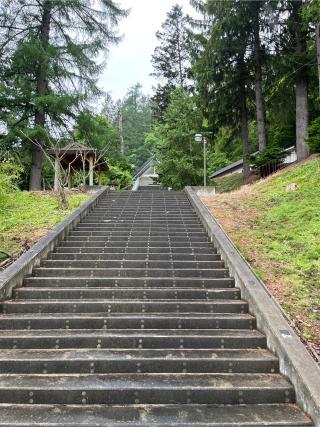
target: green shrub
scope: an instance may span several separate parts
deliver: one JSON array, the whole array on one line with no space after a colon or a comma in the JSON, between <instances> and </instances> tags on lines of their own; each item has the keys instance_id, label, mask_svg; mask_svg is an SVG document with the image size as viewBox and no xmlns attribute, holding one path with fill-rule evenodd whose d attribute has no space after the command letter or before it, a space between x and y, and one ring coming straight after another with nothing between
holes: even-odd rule
<instances>
[{"instance_id":1,"label":"green shrub","mask_svg":"<svg viewBox=\"0 0 320 427\"><path fill-rule=\"evenodd\" d=\"M106 175L103 181L103 184L109 184L113 181L118 189L122 189L130 187L132 184L132 177L131 172L127 169L122 169L120 166L116 165L110 165Z\"/></svg>"},{"instance_id":2,"label":"green shrub","mask_svg":"<svg viewBox=\"0 0 320 427\"><path fill-rule=\"evenodd\" d=\"M240 188L243 183L243 178L241 173L234 173L234 174L227 176L226 177L214 180L211 181L212 185L215 186L216 190L218 193L229 192L234 191Z\"/></svg>"},{"instance_id":3,"label":"green shrub","mask_svg":"<svg viewBox=\"0 0 320 427\"><path fill-rule=\"evenodd\" d=\"M272 146L267 148L261 153L256 156L251 156L251 164L253 167L253 169L258 169L261 177L265 177L273 173L279 169L279 167L283 162L287 154L279 147Z\"/></svg>"},{"instance_id":4,"label":"green shrub","mask_svg":"<svg viewBox=\"0 0 320 427\"><path fill-rule=\"evenodd\" d=\"M251 156L251 164L255 167L260 167L265 165L271 162L276 161L280 164L283 163L284 159L286 156L286 154L281 148L277 147L268 147L261 153L256 156Z\"/></svg>"},{"instance_id":5,"label":"green shrub","mask_svg":"<svg viewBox=\"0 0 320 427\"><path fill-rule=\"evenodd\" d=\"M320 117L318 117L310 124L309 129L309 133L308 142L310 149L311 153L320 152Z\"/></svg>"},{"instance_id":6,"label":"green shrub","mask_svg":"<svg viewBox=\"0 0 320 427\"><path fill-rule=\"evenodd\" d=\"M23 171L22 167L12 163L8 161L4 161L0 163L0 195L10 193L14 191L18 190L18 183L20 176Z\"/></svg>"}]
</instances>

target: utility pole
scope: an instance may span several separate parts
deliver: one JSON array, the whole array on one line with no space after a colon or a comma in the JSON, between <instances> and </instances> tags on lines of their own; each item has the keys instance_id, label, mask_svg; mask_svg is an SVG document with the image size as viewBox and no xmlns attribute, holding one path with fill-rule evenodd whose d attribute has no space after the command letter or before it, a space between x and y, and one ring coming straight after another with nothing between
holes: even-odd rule
<instances>
[{"instance_id":1,"label":"utility pole","mask_svg":"<svg viewBox=\"0 0 320 427\"><path fill-rule=\"evenodd\" d=\"M120 143L121 143L120 147L120 151L123 156L124 154L124 145L123 128L123 122L122 107L122 103L120 103L119 110L119 115L118 113L119 121L119 125Z\"/></svg>"}]
</instances>

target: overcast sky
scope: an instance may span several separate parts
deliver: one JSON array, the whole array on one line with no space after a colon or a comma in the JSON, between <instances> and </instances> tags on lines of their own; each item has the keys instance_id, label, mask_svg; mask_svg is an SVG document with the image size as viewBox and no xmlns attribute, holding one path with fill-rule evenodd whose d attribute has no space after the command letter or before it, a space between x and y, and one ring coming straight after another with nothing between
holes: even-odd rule
<instances>
[{"instance_id":1,"label":"overcast sky","mask_svg":"<svg viewBox=\"0 0 320 427\"><path fill-rule=\"evenodd\" d=\"M153 79L150 75L152 71L151 56L157 44L155 34L160 28L162 23L166 19L166 15L173 5L180 4L183 8L184 12L191 13L193 10L189 4L189 0L116 0L124 9L131 9L131 13L128 17L123 19L119 26L120 32L124 37L121 43L117 46L111 47L107 62L107 66L100 80L100 85L105 91L110 92L114 99L122 98L125 94L128 88L138 82L142 84L144 93L151 94L152 87L155 83Z\"/></svg>"}]
</instances>

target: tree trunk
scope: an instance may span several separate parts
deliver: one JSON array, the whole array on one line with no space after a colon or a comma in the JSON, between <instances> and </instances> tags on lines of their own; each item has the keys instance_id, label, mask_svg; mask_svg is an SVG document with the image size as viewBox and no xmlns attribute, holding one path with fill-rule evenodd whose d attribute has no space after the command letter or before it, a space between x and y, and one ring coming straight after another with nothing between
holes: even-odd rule
<instances>
[{"instance_id":1,"label":"tree trunk","mask_svg":"<svg viewBox=\"0 0 320 427\"><path fill-rule=\"evenodd\" d=\"M254 33L254 41L255 63L255 86L256 108L256 114L258 135L259 147L259 152L265 151L266 147L266 133L265 124L264 101L262 89L262 77L261 54L260 31L260 3L257 2L255 5L256 11Z\"/></svg>"},{"instance_id":2,"label":"tree trunk","mask_svg":"<svg viewBox=\"0 0 320 427\"><path fill-rule=\"evenodd\" d=\"M243 150L243 177L245 181L250 174L249 149L249 141L248 118L247 100L246 87L246 76L244 62L243 58L241 58L239 63L240 73L239 75L240 79L240 99L241 121L242 148Z\"/></svg>"},{"instance_id":3,"label":"tree trunk","mask_svg":"<svg viewBox=\"0 0 320 427\"><path fill-rule=\"evenodd\" d=\"M181 30L178 25L177 30L178 35L177 40L177 51L178 61L179 75L180 87L183 88L184 84L183 74L182 69L182 60L181 49L180 32Z\"/></svg>"},{"instance_id":4,"label":"tree trunk","mask_svg":"<svg viewBox=\"0 0 320 427\"><path fill-rule=\"evenodd\" d=\"M319 21L316 25L316 38L317 56L317 63L318 73L319 91L319 98L320 96L320 23Z\"/></svg>"},{"instance_id":5,"label":"tree trunk","mask_svg":"<svg viewBox=\"0 0 320 427\"><path fill-rule=\"evenodd\" d=\"M302 3L301 1L292 1L292 16L294 24L295 34L295 49L297 61L296 84L296 143L297 157L298 161L302 160L308 157L309 153L309 148L307 143L308 131L308 88L307 73L306 56L307 52L306 39L306 33L302 28L302 19L300 14Z\"/></svg>"},{"instance_id":6,"label":"tree trunk","mask_svg":"<svg viewBox=\"0 0 320 427\"><path fill-rule=\"evenodd\" d=\"M51 16L51 0L45 0L43 4L43 10L40 31L40 39L43 51L39 61L36 79L37 79L37 83L36 92L38 97L45 96L48 91L47 71L48 65L47 54L47 50L49 43L50 26ZM36 191L41 190L41 181L43 157L44 141L44 135L37 137L32 147L32 160L31 173L29 187L30 191ZM46 121L45 112L43 108L36 110L34 123L36 128L39 128L40 133L45 127Z\"/></svg>"}]
</instances>

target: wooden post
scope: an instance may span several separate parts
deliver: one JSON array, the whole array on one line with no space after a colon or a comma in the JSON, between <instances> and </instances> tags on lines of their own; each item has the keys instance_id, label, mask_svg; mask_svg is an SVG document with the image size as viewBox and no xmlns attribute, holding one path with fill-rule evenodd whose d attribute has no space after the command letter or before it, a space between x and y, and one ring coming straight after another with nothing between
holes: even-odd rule
<instances>
[{"instance_id":1,"label":"wooden post","mask_svg":"<svg viewBox=\"0 0 320 427\"><path fill-rule=\"evenodd\" d=\"M98 172L98 185L101 186L102 184L102 172L100 169Z\"/></svg>"},{"instance_id":2,"label":"wooden post","mask_svg":"<svg viewBox=\"0 0 320 427\"><path fill-rule=\"evenodd\" d=\"M72 188L72 173L70 168L68 175L68 189L71 190Z\"/></svg>"},{"instance_id":3,"label":"wooden post","mask_svg":"<svg viewBox=\"0 0 320 427\"><path fill-rule=\"evenodd\" d=\"M93 158L91 155L89 158L89 186L93 186L93 169L94 171L93 162Z\"/></svg>"},{"instance_id":4,"label":"wooden post","mask_svg":"<svg viewBox=\"0 0 320 427\"><path fill-rule=\"evenodd\" d=\"M55 166L54 183L54 191L58 191L60 187L61 177L61 169L60 160L58 156L58 154L55 159Z\"/></svg>"}]
</instances>

